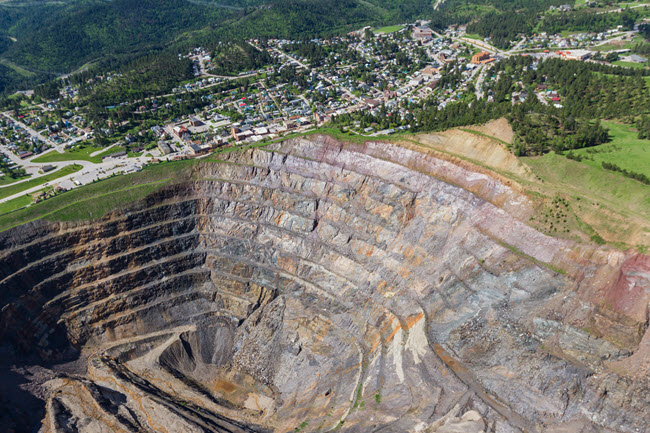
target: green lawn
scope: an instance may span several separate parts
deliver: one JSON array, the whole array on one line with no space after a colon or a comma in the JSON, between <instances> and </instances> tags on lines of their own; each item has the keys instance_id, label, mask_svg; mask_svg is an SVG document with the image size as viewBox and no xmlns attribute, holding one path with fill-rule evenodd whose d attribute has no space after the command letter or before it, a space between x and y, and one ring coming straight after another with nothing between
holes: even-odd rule
<instances>
[{"instance_id":1,"label":"green lawn","mask_svg":"<svg viewBox=\"0 0 650 433\"><path fill-rule=\"evenodd\" d=\"M607 162L612 163L624 169L645 174L650 177L650 140L641 140L637 138L637 133L631 125L620 124L610 121L604 121L602 125L608 128L613 141L602 145L586 149L574 150L573 153L589 159L583 159L582 162L596 168L601 168L601 162Z\"/></svg>"},{"instance_id":2,"label":"green lawn","mask_svg":"<svg viewBox=\"0 0 650 433\"><path fill-rule=\"evenodd\" d=\"M4 176L0 177L0 186L6 185L17 182L18 181L23 180L30 177L30 175L26 175L26 176L18 178L12 178L8 176Z\"/></svg>"},{"instance_id":3,"label":"green lawn","mask_svg":"<svg viewBox=\"0 0 650 433\"><path fill-rule=\"evenodd\" d=\"M0 198L8 197L34 187L54 180L59 178L76 172L82 169L82 165L74 164L72 165L66 166L58 170L41 177L17 184L8 186L0 189Z\"/></svg>"},{"instance_id":4,"label":"green lawn","mask_svg":"<svg viewBox=\"0 0 650 433\"><path fill-rule=\"evenodd\" d=\"M471 39L482 41L483 41L483 38L478 34L465 34L464 37Z\"/></svg>"},{"instance_id":5,"label":"green lawn","mask_svg":"<svg viewBox=\"0 0 650 433\"><path fill-rule=\"evenodd\" d=\"M620 61L616 61L612 64L616 65L631 68L642 69L646 69L647 67L647 63L642 63L626 62L622 61L618 60Z\"/></svg>"},{"instance_id":6,"label":"green lawn","mask_svg":"<svg viewBox=\"0 0 650 433\"><path fill-rule=\"evenodd\" d=\"M599 45L594 47L595 50L600 51L609 51L621 49L622 48L618 45L610 44L602 44L604 45Z\"/></svg>"},{"instance_id":7,"label":"green lawn","mask_svg":"<svg viewBox=\"0 0 650 433\"><path fill-rule=\"evenodd\" d=\"M373 31L376 33L382 33L386 34L395 32L400 30L404 27L400 25L395 25L391 26L387 26L379 28Z\"/></svg>"},{"instance_id":8,"label":"green lawn","mask_svg":"<svg viewBox=\"0 0 650 433\"><path fill-rule=\"evenodd\" d=\"M86 146L84 147L77 147L67 150L62 154L55 151L51 151L43 155L32 160L33 162L44 163L81 160L96 163L102 163L102 157L125 149L117 147L114 147L105 151L98 155L94 156L89 156L93 153L103 149L101 148L90 146Z\"/></svg>"},{"instance_id":9,"label":"green lawn","mask_svg":"<svg viewBox=\"0 0 650 433\"><path fill-rule=\"evenodd\" d=\"M19 197L0 204L0 215L8 213L26 206L32 203L32 199L30 195L25 195L20 197Z\"/></svg>"},{"instance_id":10,"label":"green lawn","mask_svg":"<svg viewBox=\"0 0 650 433\"><path fill-rule=\"evenodd\" d=\"M629 40L625 40L620 43L608 43L600 45L594 46L594 49L601 51L607 51L625 49L632 49L636 44L644 41L643 37L636 36Z\"/></svg>"}]
</instances>

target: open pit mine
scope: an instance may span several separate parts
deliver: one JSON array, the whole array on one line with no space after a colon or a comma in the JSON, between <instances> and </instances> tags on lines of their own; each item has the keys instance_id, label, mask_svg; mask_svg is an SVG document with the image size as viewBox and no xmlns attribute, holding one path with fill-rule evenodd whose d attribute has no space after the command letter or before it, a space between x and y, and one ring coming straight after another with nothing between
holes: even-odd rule
<instances>
[{"instance_id":1,"label":"open pit mine","mask_svg":"<svg viewBox=\"0 0 650 433\"><path fill-rule=\"evenodd\" d=\"M650 421L650 334L647 330L650 293L650 258L632 250L627 251L548 236L527 225L536 205L517 183L467 161L411 146L385 143L346 144L328 136L314 135L220 156L221 162L195 162L186 180L169 184L137 202L91 222L49 222L41 219L0 233L0 352L3 388L0 421L3 431L78 432L487 432L648 432Z\"/></svg>"}]
</instances>

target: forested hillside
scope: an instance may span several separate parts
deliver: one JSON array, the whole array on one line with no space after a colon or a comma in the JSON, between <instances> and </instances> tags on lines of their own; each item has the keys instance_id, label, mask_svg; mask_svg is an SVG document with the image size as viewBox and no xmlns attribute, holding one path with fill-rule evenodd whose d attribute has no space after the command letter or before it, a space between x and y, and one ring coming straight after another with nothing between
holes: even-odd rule
<instances>
[{"instance_id":1,"label":"forested hillside","mask_svg":"<svg viewBox=\"0 0 650 433\"><path fill-rule=\"evenodd\" d=\"M599 32L621 25L627 29L632 29L636 20L648 14L648 10L640 8L624 10L620 13L604 13L604 6L609 6L612 2L603 1L593 2L594 6L589 8L583 8L561 13L551 11L550 8L568 4L572 7L574 3L563 0L447 0L441 5L439 10L432 14L432 26L441 30L452 24L467 25L467 32L477 34L485 38L490 38L495 46L505 49L522 34L530 35L537 32L558 33L564 31L586 31Z\"/></svg>"},{"instance_id":2,"label":"forested hillside","mask_svg":"<svg viewBox=\"0 0 650 433\"><path fill-rule=\"evenodd\" d=\"M441 30L452 24L467 25L467 33L475 33L485 37L491 37L494 45L501 48L507 47L512 40L516 40L521 33L530 33L535 27L542 13L551 7L565 4L567 0L504 0L500 1L492 0L447 0L432 17L432 26Z\"/></svg>"},{"instance_id":3,"label":"forested hillside","mask_svg":"<svg viewBox=\"0 0 650 433\"><path fill-rule=\"evenodd\" d=\"M16 0L8 3L0 3L0 57L37 75L31 78L6 68L0 69L0 94L6 88L36 81L49 74L59 75L71 72L90 62L127 62L138 56L160 51L177 52L191 46L202 45L214 46L219 42L262 36L293 38L303 38L344 33L367 24L379 24L414 18L431 10L431 3L426 0L407 2L399 0L282 0L271 2L264 0L117 0L108 2L101 0L69 0L65 2L31 2Z\"/></svg>"},{"instance_id":4,"label":"forested hillside","mask_svg":"<svg viewBox=\"0 0 650 433\"><path fill-rule=\"evenodd\" d=\"M22 66L37 70L62 73L68 72L87 62L108 54L159 47L172 41L185 31L200 29L224 18L230 13L227 9L198 5L185 0L117 0L110 2L94 0L82 0L54 10L49 7L31 17L23 17L18 23L15 31L17 42L10 47L6 55L10 60ZM53 13L43 16L48 11Z\"/></svg>"}]
</instances>

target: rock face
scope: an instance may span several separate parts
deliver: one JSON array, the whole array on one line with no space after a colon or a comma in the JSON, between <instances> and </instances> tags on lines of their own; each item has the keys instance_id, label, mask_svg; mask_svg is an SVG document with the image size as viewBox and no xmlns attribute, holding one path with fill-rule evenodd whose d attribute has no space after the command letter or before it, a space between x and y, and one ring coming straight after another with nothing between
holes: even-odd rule
<instances>
[{"instance_id":1,"label":"rock face","mask_svg":"<svg viewBox=\"0 0 650 433\"><path fill-rule=\"evenodd\" d=\"M44 432L88 431L237 432L291 431L420 432L604 431L641 432L650 424L650 391L647 368L648 337L646 333L650 295L650 259L642 255L576 244L542 235L524 224L534 204L513 185L466 163L385 143L343 144L324 136L311 136L239 153L222 154L223 161L196 164L191 180L165 188L126 210L89 223L31 223L0 234L0 351L6 377L28 377L5 394L0 421L18 431L40 423ZM28 412L27 391L46 399L44 409Z\"/></svg>"}]
</instances>

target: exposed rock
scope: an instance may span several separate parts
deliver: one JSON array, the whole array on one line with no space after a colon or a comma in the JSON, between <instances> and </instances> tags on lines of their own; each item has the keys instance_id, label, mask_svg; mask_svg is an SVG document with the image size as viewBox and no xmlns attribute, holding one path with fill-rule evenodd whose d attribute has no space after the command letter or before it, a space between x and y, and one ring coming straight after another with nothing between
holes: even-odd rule
<instances>
[{"instance_id":1,"label":"exposed rock","mask_svg":"<svg viewBox=\"0 0 650 433\"><path fill-rule=\"evenodd\" d=\"M462 415L462 417L455 417L446 419L444 423L438 427L435 427L427 431L433 433L483 433L485 429L485 424L482 417L478 412L471 410Z\"/></svg>"},{"instance_id":2,"label":"exposed rock","mask_svg":"<svg viewBox=\"0 0 650 433\"><path fill-rule=\"evenodd\" d=\"M198 431L325 431L335 429L357 432L604 431L639 432L650 426L648 360L649 257L547 237L525 224L533 205L518 186L466 162L384 143L344 144L325 136L310 136L238 153L221 154L225 163L197 163L190 180L164 188L126 210L115 212L98 221L82 223L35 222L0 234L0 352L4 365L44 365L50 377L13 386L47 398L45 409L31 421L43 424L43 431ZM26 426L24 398L1 402L9 427Z\"/></svg>"}]
</instances>

